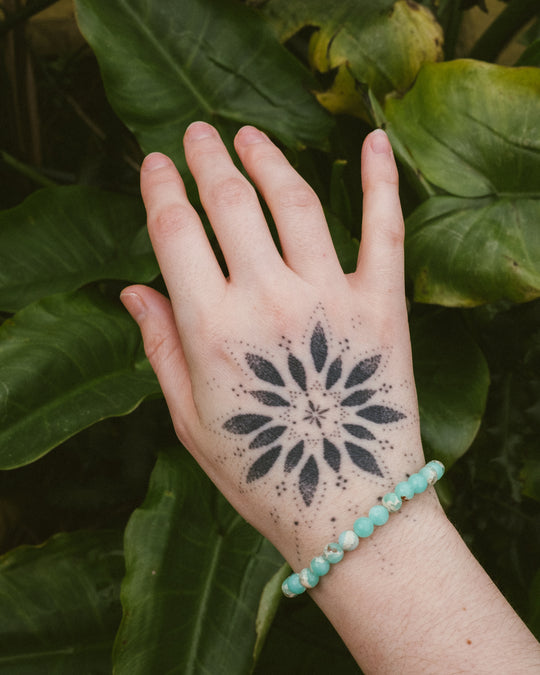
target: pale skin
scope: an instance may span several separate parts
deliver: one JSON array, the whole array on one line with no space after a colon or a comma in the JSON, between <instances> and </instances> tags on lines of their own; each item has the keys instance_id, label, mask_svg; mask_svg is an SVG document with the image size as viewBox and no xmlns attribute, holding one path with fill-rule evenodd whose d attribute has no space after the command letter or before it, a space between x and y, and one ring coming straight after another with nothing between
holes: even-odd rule
<instances>
[{"instance_id":1,"label":"pale skin","mask_svg":"<svg viewBox=\"0 0 540 675\"><path fill-rule=\"evenodd\" d=\"M191 124L184 138L185 156L228 267L228 277L222 273L195 209L189 203L181 178L170 160L157 152L146 157L141 169L141 188L148 215L148 228L171 300L145 286L130 286L121 298L142 331L146 352L161 384L178 437L240 514L272 541L297 572L396 484L424 465L412 368L403 272L403 222L398 193L398 176L389 141L380 129L367 136L362 152L363 224L357 271L343 275L318 198L265 135L251 127L242 128L235 138L235 151L276 222L281 251L274 244L253 185L236 169L215 129L201 122ZM333 569L310 594L332 622L365 673L540 673L540 648L533 637L483 571L447 519L432 488L412 500Z\"/></svg>"}]
</instances>

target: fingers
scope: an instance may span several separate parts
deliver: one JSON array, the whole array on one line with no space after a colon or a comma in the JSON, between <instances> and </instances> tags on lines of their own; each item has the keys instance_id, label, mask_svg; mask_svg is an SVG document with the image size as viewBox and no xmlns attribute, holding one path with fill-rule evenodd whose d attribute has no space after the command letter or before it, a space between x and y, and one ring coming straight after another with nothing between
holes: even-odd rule
<instances>
[{"instance_id":1,"label":"fingers","mask_svg":"<svg viewBox=\"0 0 540 675\"><path fill-rule=\"evenodd\" d=\"M277 227L285 261L290 268L308 281L326 281L341 275L341 270L328 229L321 203L312 189L300 175L294 170L281 152L263 133L252 127L243 127L236 136L235 147L244 166L260 191L271 212Z\"/></svg>"},{"instance_id":2,"label":"fingers","mask_svg":"<svg viewBox=\"0 0 540 675\"><path fill-rule=\"evenodd\" d=\"M196 181L202 203L214 230L225 258L232 282L252 283L254 279L263 277L267 279L283 266L267 225L255 189L235 166L216 130L206 123L196 122L189 127L184 138L184 145L187 163Z\"/></svg>"},{"instance_id":3,"label":"fingers","mask_svg":"<svg viewBox=\"0 0 540 675\"><path fill-rule=\"evenodd\" d=\"M364 196L363 209L362 234L357 270L353 276L353 281L361 286L363 292L384 298L393 295L402 303L404 296L404 255L403 251L404 227L398 188L398 174L389 140L383 130L376 130L366 137L362 151L362 183Z\"/></svg>"},{"instance_id":4,"label":"fingers","mask_svg":"<svg viewBox=\"0 0 540 675\"><path fill-rule=\"evenodd\" d=\"M160 153L153 153L144 160L141 169L141 190L148 217L148 229L156 255L170 295L176 307L183 311L190 307L204 306L208 299L223 295L226 286L226 282L218 264L198 215L189 202L181 179L172 161Z\"/></svg>"},{"instance_id":5,"label":"fingers","mask_svg":"<svg viewBox=\"0 0 540 675\"><path fill-rule=\"evenodd\" d=\"M198 419L193 401L190 377L170 301L153 289L143 286L132 286L123 290L120 297L124 305L138 325L142 334L145 352L159 381L177 431L182 441L188 446L189 441L186 430L189 425L184 425L183 418L193 426L193 420Z\"/></svg>"}]
</instances>

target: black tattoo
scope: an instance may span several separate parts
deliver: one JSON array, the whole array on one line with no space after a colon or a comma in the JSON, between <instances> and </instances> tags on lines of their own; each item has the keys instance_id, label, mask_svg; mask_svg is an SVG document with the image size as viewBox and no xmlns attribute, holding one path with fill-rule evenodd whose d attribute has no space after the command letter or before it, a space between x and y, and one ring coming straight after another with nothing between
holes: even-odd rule
<instances>
[{"instance_id":1,"label":"black tattoo","mask_svg":"<svg viewBox=\"0 0 540 675\"><path fill-rule=\"evenodd\" d=\"M389 393L391 386L377 381L384 353L372 353L358 360L343 359L348 347L342 343L334 344L321 321L317 321L306 341L307 353L302 355L301 344L293 349L287 341L279 346L287 348L287 360L272 357L272 361L252 351L244 353L243 360L260 385L252 390L242 389L250 395L251 406L256 401L268 414L253 412L236 414L222 423L222 428L233 435L247 437L242 452L257 454L249 460L245 479L248 484L257 481L279 466L284 475L297 475L297 489L306 508L312 504L320 487L325 465L335 476L336 485L345 490L347 480L339 471L347 464L375 477L383 477L383 471L376 455L389 446L388 441L377 438L375 425L389 425L404 419L406 415L379 398ZM276 486L279 495L286 490L283 481ZM271 387L261 388L261 382L267 383ZM362 386L370 380L371 387Z\"/></svg>"}]
</instances>

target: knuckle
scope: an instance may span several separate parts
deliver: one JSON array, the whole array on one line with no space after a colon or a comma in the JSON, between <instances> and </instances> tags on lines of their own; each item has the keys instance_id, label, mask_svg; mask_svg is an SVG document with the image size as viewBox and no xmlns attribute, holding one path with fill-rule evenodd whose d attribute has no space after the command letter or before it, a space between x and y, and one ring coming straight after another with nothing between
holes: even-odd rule
<instances>
[{"instance_id":1,"label":"knuckle","mask_svg":"<svg viewBox=\"0 0 540 675\"><path fill-rule=\"evenodd\" d=\"M158 235L167 236L176 233L180 228L185 227L188 222L193 218L191 210L179 204L171 204L166 206L160 207L158 211L149 218L149 223L152 228Z\"/></svg>"},{"instance_id":2,"label":"knuckle","mask_svg":"<svg viewBox=\"0 0 540 675\"><path fill-rule=\"evenodd\" d=\"M313 189L308 185L304 183L296 183L283 187L279 192L279 203L281 207L285 209L292 208L313 210L319 207L319 201Z\"/></svg>"},{"instance_id":3,"label":"knuckle","mask_svg":"<svg viewBox=\"0 0 540 675\"><path fill-rule=\"evenodd\" d=\"M251 200L254 195L254 189L245 179L235 176L231 176L220 180L209 190L209 197L218 208L222 208L233 207Z\"/></svg>"}]
</instances>

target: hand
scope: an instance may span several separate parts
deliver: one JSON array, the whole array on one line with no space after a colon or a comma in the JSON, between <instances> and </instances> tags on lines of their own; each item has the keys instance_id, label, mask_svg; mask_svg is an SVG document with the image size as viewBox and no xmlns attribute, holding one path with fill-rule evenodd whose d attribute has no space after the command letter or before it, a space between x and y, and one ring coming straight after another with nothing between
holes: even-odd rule
<instances>
[{"instance_id":1,"label":"hand","mask_svg":"<svg viewBox=\"0 0 540 675\"><path fill-rule=\"evenodd\" d=\"M170 160L157 152L147 157L141 169L141 188L148 215L149 232L170 296L170 301L150 288L135 285L124 290L122 300L141 328L146 352L162 386L179 439L238 511L277 546L293 566L305 563L388 491L423 464L409 341L403 274L403 222L399 201L397 171L387 137L380 129L368 135L362 151L363 222L358 267L352 275L342 273L318 197L264 134L249 126L238 131L234 146L249 176L270 209L277 228L282 255L274 243L253 186L236 169L215 129L200 121L189 126L184 141L187 163L199 187L200 197L226 261L229 277L223 275L198 216L189 202L180 176Z\"/></svg>"}]
</instances>

